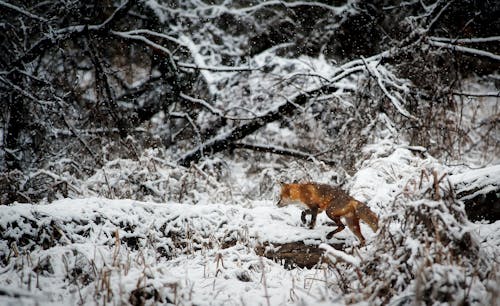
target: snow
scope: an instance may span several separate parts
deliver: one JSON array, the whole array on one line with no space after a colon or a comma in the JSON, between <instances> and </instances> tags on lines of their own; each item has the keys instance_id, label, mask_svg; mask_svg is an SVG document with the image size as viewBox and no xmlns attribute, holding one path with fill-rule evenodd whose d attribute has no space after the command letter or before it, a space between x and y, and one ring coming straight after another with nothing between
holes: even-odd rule
<instances>
[{"instance_id":1,"label":"snow","mask_svg":"<svg viewBox=\"0 0 500 306\"><path fill-rule=\"evenodd\" d=\"M215 197L201 190L188 196L193 200L183 203L171 199L161 203L91 197L58 200L50 204L14 204L0 209L0 305L19 305L118 304L131 301L133 291L140 297L149 292L149 304L157 297L159 303L194 305L344 305L351 299L360 300L355 293L343 294L342 283L348 281L353 290L374 290L377 282L367 273L361 281L358 276L373 261L381 275L395 279L394 290L398 291L393 301L406 300L420 287L418 279L411 281L398 268L402 257L415 273L420 274L441 290L435 293L446 295L464 281L471 284L471 295L479 304L486 301L499 282L493 278L486 282L468 276L468 265L456 266L447 261L437 262L420 271L424 258L439 258L439 245L430 248L425 228L413 233L409 225L416 216L413 212L409 220L402 217L413 211L430 211L436 224L446 224L450 239L461 241L469 234L481 257L479 272L500 254L500 221L490 224L464 223L453 216L442 202L423 199L421 193L433 186L431 171L451 172L431 157L423 158L402 144L394 146L381 144L366 147L364 151L368 157L346 187L354 197L366 202L379 216L382 228L376 234L363 222L360 227L367 240L366 247L360 247L356 238L347 228L328 241L326 236L332 229L325 214L319 214L316 228L311 230L300 222L300 208L292 206L277 208L276 203L277 186L266 191L267 197L250 199L245 196L260 187L247 176L248 169L235 162L226 164L234 193L224 201L214 201ZM326 255L342 274L322 263L311 269L299 268L288 270L282 264L258 255L255 248L266 242L280 244L299 241L326 250ZM499 169L495 166L491 169L450 176L452 182L488 177ZM399 241L402 246L393 254L384 249ZM208 172L219 163L207 161L200 165ZM396 242L384 243L382 233L391 233ZM346 245L342 251L331 246L338 243ZM428 178L421 181L421 171L428 172ZM324 174L309 173L319 181ZM415 187L421 183L422 189Z\"/></svg>"},{"instance_id":2,"label":"snow","mask_svg":"<svg viewBox=\"0 0 500 306\"><path fill-rule=\"evenodd\" d=\"M456 186L456 190L457 194L467 194L461 198L465 200L473 198L481 193L486 194L489 192L497 190L500 184L500 164L477 169L471 170L449 176L450 183Z\"/></svg>"},{"instance_id":3,"label":"snow","mask_svg":"<svg viewBox=\"0 0 500 306\"><path fill-rule=\"evenodd\" d=\"M39 222L46 219L43 224L47 224L54 220L61 222L84 220L94 220L99 216L105 216L109 221L105 223L109 232L113 232L112 228L119 221L131 225L144 227L141 231L135 230L134 234L146 236L150 228L159 228L164 220L170 220L163 231L167 231L184 226L188 223L191 230L223 241L229 237L228 233L241 233L241 228L248 228L246 235L259 241L273 241L282 243L307 239L320 239L328 233L328 226L320 226L314 231L306 231L300 224L300 210L294 207L278 208L270 201L261 201L251 208L220 204L203 204L191 205L175 203L160 204L127 200L112 200L100 198L89 198L85 199L74 199L60 200L47 205L20 204L8 207L2 210L2 217L0 224L5 229L10 224L24 218ZM19 230L19 233L12 232L8 233L18 238L26 231ZM81 226L77 225L74 230L78 232ZM92 236L92 240L100 238L97 236Z\"/></svg>"},{"instance_id":4,"label":"snow","mask_svg":"<svg viewBox=\"0 0 500 306\"><path fill-rule=\"evenodd\" d=\"M350 264L355 267L359 267L360 263L360 262L359 258L357 258L346 253L335 249L329 245L324 243L320 245L320 248L325 249L326 251L327 256L335 263L337 258L345 262Z\"/></svg>"},{"instance_id":5,"label":"snow","mask_svg":"<svg viewBox=\"0 0 500 306\"><path fill-rule=\"evenodd\" d=\"M263 305L266 301L261 278L266 277L271 305L283 305L291 302L287 291L294 289L293 281L301 284L310 272L306 270L299 272L286 270L279 264L257 256L249 246L262 241L286 242L302 240L323 239L328 231L327 226L319 226L314 232L299 225L299 213L297 209L278 209L269 201L260 203L253 208L244 208L227 205L208 204L190 205L175 203L156 204L129 200L110 200L99 198L61 200L48 205L19 204L7 207L1 211L0 227L9 231L3 234L11 239L22 240L22 235L36 235L37 228L57 226L63 231L61 245L44 250L29 244L33 250L17 260L20 265L24 260L50 262L52 272L48 275L39 276L41 281L34 297L21 278L12 280L10 274L2 273L0 280L0 289L15 294L17 289L29 294L26 300L43 301L47 299L61 305L78 301L77 290L67 283L66 267L63 258L70 261L69 266L76 265L78 261L87 265L92 262L99 269L105 270L111 266L111 281L115 294L121 290L128 292L147 274L147 284L168 291L167 296L175 300L171 286L178 286L177 298L181 301L189 296L192 304L204 304L213 299L213 305L239 305L240 301L260 301ZM184 230L186 235L193 235L182 253L170 260L159 258L156 250L161 246L171 253L179 252L168 233ZM137 238L140 245L138 250L123 245L117 247L114 236L115 230L121 238ZM230 248L200 248L199 242L221 244L235 239L240 242ZM311 296L297 292L297 299L312 303L317 300ZM88 299L95 288L92 284L80 289ZM10 255L9 247L4 244L0 251L0 259ZM12 227L14 222L22 222L24 228ZM29 267L23 266L23 271L29 276ZM12 298L0 297L0 301L8 302ZM121 265L129 265L127 273ZM45 236L40 239L50 239L50 235ZM134 228L131 233L125 228ZM252 241L247 246L244 241ZM87 299L84 303L93 303Z\"/></svg>"}]
</instances>

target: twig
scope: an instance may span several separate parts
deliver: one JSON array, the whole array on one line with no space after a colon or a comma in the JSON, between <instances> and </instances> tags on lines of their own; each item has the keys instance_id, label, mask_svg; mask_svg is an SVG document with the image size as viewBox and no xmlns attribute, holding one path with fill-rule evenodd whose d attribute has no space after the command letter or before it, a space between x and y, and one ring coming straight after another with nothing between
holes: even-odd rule
<instances>
[{"instance_id":1,"label":"twig","mask_svg":"<svg viewBox=\"0 0 500 306\"><path fill-rule=\"evenodd\" d=\"M449 43L445 43L429 39L428 42L429 45L441 48L451 49L449 50L457 51L474 55L488 58L496 61L500 61L500 55L495 54L490 52L478 49L468 47L460 46Z\"/></svg>"},{"instance_id":2,"label":"twig","mask_svg":"<svg viewBox=\"0 0 500 306\"><path fill-rule=\"evenodd\" d=\"M24 63L32 61L41 55L44 51L60 44L62 41L75 38L84 35L88 32L101 33L108 31L119 19L123 18L137 1L138 0L127 0L114 11L103 23L95 25L81 25L71 26L54 31L52 35L46 35L42 38L32 45L30 49L20 56L10 64L10 69L21 67Z\"/></svg>"},{"instance_id":3,"label":"twig","mask_svg":"<svg viewBox=\"0 0 500 306\"><path fill-rule=\"evenodd\" d=\"M185 113L175 112L170 112L169 115L170 116L177 118L181 118L186 119L193 128L197 136L198 140L201 146L202 137L201 139L201 134L198 128L189 114Z\"/></svg>"},{"instance_id":4,"label":"twig","mask_svg":"<svg viewBox=\"0 0 500 306\"><path fill-rule=\"evenodd\" d=\"M76 130L69 122L66 118L63 111L62 111L64 108L61 101L57 101L61 109L60 115L64 122L67 127L83 146L90 154L93 158L95 161L97 165L102 166L101 162L96 155L85 141L84 139L80 137L80 136Z\"/></svg>"},{"instance_id":5,"label":"twig","mask_svg":"<svg viewBox=\"0 0 500 306\"><path fill-rule=\"evenodd\" d=\"M215 72L236 72L253 71L260 70L264 67L257 67L253 68L249 67L239 67L217 66L202 66L194 64L179 62L177 65L181 68L189 69L202 70L210 71Z\"/></svg>"},{"instance_id":6,"label":"twig","mask_svg":"<svg viewBox=\"0 0 500 306\"><path fill-rule=\"evenodd\" d=\"M334 13L338 14L346 10L346 6L338 6L338 7L319 2L311 1L294 1L292 2L278 1L265 1L259 4L252 6L239 9L237 10L245 13L248 12L253 12L266 7L267 6L277 6L275 5L283 6L287 8L292 8L304 6L310 6L315 7L322 8L333 11Z\"/></svg>"},{"instance_id":7,"label":"twig","mask_svg":"<svg viewBox=\"0 0 500 306\"><path fill-rule=\"evenodd\" d=\"M498 92L477 93L459 92L458 92L454 91L450 93L453 95L463 96L476 97L493 97L500 98L500 91Z\"/></svg>"},{"instance_id":8,"label":"twig","mask_svg":"<svg viewBox=\"0 0 500 306\"><path fill-rule=\"evenodd\" d=\"M270 297L268 293L266 278L265 271L265 266L262 257L259 257L262 271L262 280L264 288L265 298L266 298L267 306L270 306Z\"/></svg>"},{"instance_id":9,"label":"twig","mask_svg":"<svg viewBox=\"0 0 500 306\"><path fill-rule=\"evenodd\" d=\"M175 71L177 69L177 65L173 57L173 55L171 51L167 48L161 45L156 43L145 37L140 35L135 35L129 34L126 32L111 31L112 34L122 38L125 39L138 41L143 42L143 43L151 48L167 55L169 59L169 63Z\"/></svg>"},{"instance_id":10,"label":"twig","mask_svg":"<svg viewBox=\"0 0 500 306\"><path fill-rule=\"evenodd\" d=\"M212 154L228 149L234 142L243 138L259 129L268 123L278 120L289 114L293 113L296 107L287 101L270 110L261 117L251 120L247 123L238 126L220 135L216 135L204 143L188 152L176 161L182 166L189 166L191 162L196 162L203 156L204 152L209 152ZM304 105L310 96L314 96L321 93L324 87L320 87L308 92L298 94L291 100L297 105Z\"/></svg>"},{"instance_id":11,"label":"twig","mask_svg":"<svg viewBox=\"0 0 500 306\"><path fill-rule=\"evenodd\" d=\"M223 115L221 111L215 108L209 104L209 103L202 99L192 97L186 94L182 93L180 93L180 97L189 102L196 104L198 104L209 110L211 113L220 117L223 117Z\"/></svg>"},{"instance_id":12,"label":"twig","mask_svg":"<svg viewBox=\"0 0 500 306\"><path fill-rule=\"evenodd\" d=\"M305 152L280 147L272 146L264 146L238 142L231 144L231 149L244 149L256 151L261 152L265 152L282 155L287 156L295 157L301 159L309 161L313 161L315 160L323 162L328 165L332 165L332 166L337 164L337 162L332 160L328 160L316 159L314 154L310 154Z\"/></svg>"},{"instance_id":13,"label":"twig","mask_svg":"<svg viewBox=\"0 0 500 306\"><path fill-rule=\"evenodd\" d=\"M450 1L448 1L438 13L432 20L428 26L426 30L426 32L430 32L436 23L444 12L454 1L454 0ZM435 4L435 8L437 8L440 1L439 1ZM431 13L432 15L432 12Z\"/></svg>"},{"instance_id":14,"label":"twig","mask_svg":"<svg viewBox=\"0 0 500 306\"><path fill-rule=\"evenodd\" d=\"M109 83L108 77L100 60L94 49L97 49L91 41L87 51L95 70L96 86L96 92L100 92L99 88L104 89L105 99L104 99L109 109L108 110L118 127L121 137L124 138L127 136L129 127L127 122L120 111L119 112L119 107L114 94Z\"/></svg>"},{"instance_id":15,"label":"twig","mask_svg":"<svg viewBox=\"0 0 500 306\"><path fill-rule=\"evenodd\" d=\"M500 41L500 36L483 37L469 38L460 38L452 39L454 38L440 37L432 36L428 38L433 41L441 42L446 43L444 42L456 44L475 43L482 43Z\"/></svg>"},{"instance_id":16,"label":"twig","mask_svg":"<svg viewBox=\"0 0 500 306\"><path fill-rule=\"evenodd\" d=\"M163 33L159 33L151 30L145 29L138 29L134 30L123 32L114 31L114 33L119 33L125 35L137 35L144 34L153 36L165 39L173 42L181 46L186 46L183 42L176 38L169 35L167 35Z\"/></svg>"},{"instance_id":17,"label":"twig","mask_svg":"<svg viewBox=\"0 0 500 306\"><path fill-rule=\"evenodd\" d=\"M395 96L390 93L386 87L383 82L382 75L381 77L380 73L376 67L370 67L363 57L361 58L367 70L371 76L375 78L379 87L385 95L391 102L399 113L405 117L416 120L418 120L417 118L410 114L407 110L403 108L400 101Z\"/></svg>"},{"instance_id":18,"label":"twig","mask_svg":"<svg viewBox=\"0 0 500 306\"><path fill-rule=\"evenodd\" d=\"M27 16L33 19L34 19L45 22L48 20L44 18L34 14L28 11L27 10L3 1L0 1L0 6L2 6L6 8L17 12Z\"/></svg>"},{"instance_id":19,"label":"twig","mask_svg":"<svg viewBox=\"0 0 500 306\"><path fill-rule=\"evenodd\" d=\"M50 101L44 100L40 98L36 97L31 93L13 83L8 79L0 76L0 81L4 83L20 93L22 95L30 99L36 103L43 105L48 105L52 104Z\"/></svg>"}]
</instances>

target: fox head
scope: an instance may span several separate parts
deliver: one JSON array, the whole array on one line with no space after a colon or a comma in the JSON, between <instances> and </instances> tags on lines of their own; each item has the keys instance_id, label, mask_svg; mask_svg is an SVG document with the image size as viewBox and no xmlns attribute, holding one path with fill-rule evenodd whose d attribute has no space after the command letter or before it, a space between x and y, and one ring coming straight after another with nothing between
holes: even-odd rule
<instances>
[{"instance_id":1,"label":"fox head","mask_svg":"<svg viewBox=\"0 0 500 306\"><path fill-rule=\"evenodd\" d=\"M294 185L292 184L288 184L282 183L281 185L281 189L280 198L278 201L277 206L279 207L283 207L288 205L297 202L297 198L294 195Z\"/></svg>"}]
</instances>

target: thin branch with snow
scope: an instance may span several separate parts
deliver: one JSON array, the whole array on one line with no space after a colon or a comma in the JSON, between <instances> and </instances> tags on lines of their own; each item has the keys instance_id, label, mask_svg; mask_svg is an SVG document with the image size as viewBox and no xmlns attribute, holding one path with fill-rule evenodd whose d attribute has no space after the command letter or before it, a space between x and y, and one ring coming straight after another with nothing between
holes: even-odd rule
<instances>
[{"instance_id":1,"label":"thin branch with snow","mask_svg":"<svg viewBox=\"0 0 500 306\"><path fill-rule=\"evenodd\" d=\"M4 1L0 1L0 6L2 6L8 9L12 10L29 17L46 23L47 19L32 13L25 9L6 2Z\"/></svg>"},{"instance_id":2,"label":"thin branch with snow","mask_svg":"<svg viewBox=\"0 0 500 306\"><path fill-rule=\"evenodd\" d=\"M500 91L496 92L475 93L471 92L460 92L454 91L450 93L453 95L461 96L476 97L487 97L500 98Z\"/></svg>"},{"instance_id":3,"label":"thin branch with snow","mask_svg":"<svg viewBox=\"0 0 500 306\"><path fill-rule=\"evenodd\" d=\"M198 128L189 114L180 112L170 112L169 115L170 116L177 118L182 118L187 120L192 127L195 132L197 136L198 141L201 145L201 134Z\"/></svg>"},{"instance_id":4,"label":"thin branch with snow","mask_svg":"<svg viewBox=\"0 0 500 306\"><path fill-rule=\"evenodd\" d=\"M178 62L177 65L182 68L189 69L200 70L204 70L214 72L238 72L253 71L260 70L264 67L233 67L220 65L218 66L213 66L199 65L182 62Z\"/></svg>"},{"instance_id":5,"label":"thin branch with snow","mask_svg":"<svg viewBox=\"0 0 500 306\"><path fill-rule=\"evenodd\" d=\"M157 32L151 30L145 29L135 29L137 30L123 31L115 31L115 33L120 33L126 35L140 35L144 34L156 37L165 39L175 43L181 46L185 46L183 42L176 38L166 34Z\"/></svg>"},{"instance_id":6,"label":"thin branch with snow","mask_svg":"<svg viewBox=\"0 0 500 306\"><path fill-rule=\"evenodd\" d=\"M71 26L53 31L50 35L46 35L35 43L29 49L10 64L10 68L19 68L25 63L31 62L41 55L47 50L57 45L62 41L78 37L85 34L87 32L96 32L96 33L108 31L119 19L123 18L136 2L136 0L127 0L114 11L103 23L95 25L81 25Z\"/></svg>"},{"instance_id":7,"label":"thin branch with snow","mask_svg":"<svg viewBox=\"0 0 500 306\"><path fill-rule=\"evenodd\" d=\"M282 6L288 8L294 8L298 7L309 6L321 8L325 9L330 10L336 14L338 14L345 11L348 5L334 6L319 2L309 1L295 1L291 2L281 1L264 1L264 2L251 6L239 9L234 9L235 11L239 11L245 13L252 13L258 10L271 6Z\"/></svg>"},{"instance_id":8,"label":"thin branch with snow","mask_svg":"<svg viewBox=\"0 0 500 306\"><path fill-rule=\"evenodd\" d=\"M176 161L181 165L188 166L192 163L190 162L195 162L202 158L204 152L216 153L228 149L231 144L249 135L269 123L277 120L292 113L296 109L296 105L304 105L310 97L320 94L326 86L323 86L307 92L298 94L290 99L293 103L293 104L286 101L271 109L262 116L252 120L246 123L233 128L230 130L220 135L216 135L199 146L186 153Z\"/></svg>"},{"instance_id":9,"label":"thin branch with snow","mask_svg":"<svg viewBox=\"0 0 500 306\"><path fill-rule=\"evenodd\" d=\"M338 162L331 160L317 159L315 156L319 154L310 154L302 151L291 149L275 146L261 145L257 145L246 143L237 142L230 145L231 149L239 149L254 150L252 151L271 153L280 155L293 157L309 161L319 161L332 166L338 165Z\"/></svg>"},{"instance_id":10,"label":"thin branch with snow","mask_svg":"<svg viewBox=\"0 0 500 306\"><path fill-rule=\"evenodd\" d=\"M215 108L207 102L205 100L197 98L192 97L184 93L180 93L180 97L192 103L200 105L209 110L211 113L220 117L223 117L223 115L221 111Z\"/></svg>"},{"instance_id":11,"label":"thin branch with snow","mask_svg":"<svg viewBox=\"0 0 500 306\"><path fill-rule=\"evenodd\" d=\"M168 56L171 66L175 69L177 69L177 65L173 57L173 55L171 51L163 46L152 41L144 36L140 35L129 34L126 32L111 31L112 34L122 38L132 40L139 41L144 43L148 46L165 54Z\"/></svg>"},{"instance_id":12,"label":"thin branch with snow","mask_svg":"<svg viewBox=\"0 0 500 306\"><path fill-rule=\"evenodd\" d=\"M441 9L431 21L427 27L426 31L424 32L430 32L433 28L434 26L442 15L447 9L454 1L455 0L450 0L452 1L447 1L443 7ZM438 7L441 1L442 0L438 0L433 6L434 6L433 11L432 9L431 15Z\"/></svg>"},{"instance_id":13,"label":"thin branch with snow","mask_svg":"<svg viewBox=\"0 0 500 306\"><path fill-rule=\"evenodd\" d=\"M410 114L407 110L403 108L402 103L392 94L389 91L386 87L384 83L385 79L377 68L377 65L373 63L366 63L363 58L367 70L376 80L378 85L380 88L389 99L399 113L405 117L417 120L414 116Z\"/></svg>"},{"instance_id":14,"label":"thin branch with snow","mask_svg":"<svg viewBox=\"0 0 500 306\"><path fill-rule=\"evenodd\" d=\"M495 54L490 52L478 49L468 47L460 46L454 44L448 43L444 43L442 42L429 39L428 42L429 45L440 48L444 48L449 49L453 51L463 52L464 53L471 54L476 56L485 57L496 61L500 61L500 55Z\"/></svg>"},{"instance_id":15,"label":"thin branch with snow","mask_svg":"<svg viewBox=\"0 0 500 306\"><path fill-rule=\"evenodd\" d=\"M349 264L353 266L354 267L359 268L361 262L360 259L346 253L342 251L336 249L325 243L322 243L319 247L322 249L324 249L326 254L329 258L335 262L335 261L340 260Z\"/></svg>"},{"instance_id":16,"label":"thin branch with snow","mask_svg":"<svg viewBox=\"0 0 500 306\"><path fill-rule=\"evenodd\" d=\"M450 38L444 37L430 36L429 39L433 41L441 42L446 43L444 42L456 44L477 43L484 43L500 41L500 36L483 37L465 38Z\"/></svg>"}]
</instances>

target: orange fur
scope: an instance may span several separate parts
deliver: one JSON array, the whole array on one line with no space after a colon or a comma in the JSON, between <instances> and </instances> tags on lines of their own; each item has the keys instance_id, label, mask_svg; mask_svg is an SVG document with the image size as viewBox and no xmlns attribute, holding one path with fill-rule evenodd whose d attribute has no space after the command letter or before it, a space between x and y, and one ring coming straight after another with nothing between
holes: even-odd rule
<instances>
[{"instance_id":1,"label":"orange fur","mask_svg":"<svg viewBox=\"0 0 500 306\"><path fill-rule=\"evenodd\" d=\"M378 228L378 217L371 211L367 205L355 199L349 195L341 188L324 184L312 183L304 183L302 184L282 184L280 199L277 206L281 207L295 203L298 203L307 207L306 211L302 212L301 219L303 223L306 223L306 215L311 213L311 221L309 227L314 228L316 220L317 214L326 211L327 216L336 223L337 228L326 236L329 240L335 233L342 231L345 227L341 220L341 217L345 218L346 224L349 228L360 240L363 245L365 240L360 230L359 221L360 219L366 222L375 233Z\"/></svg>"}]
</instances>

